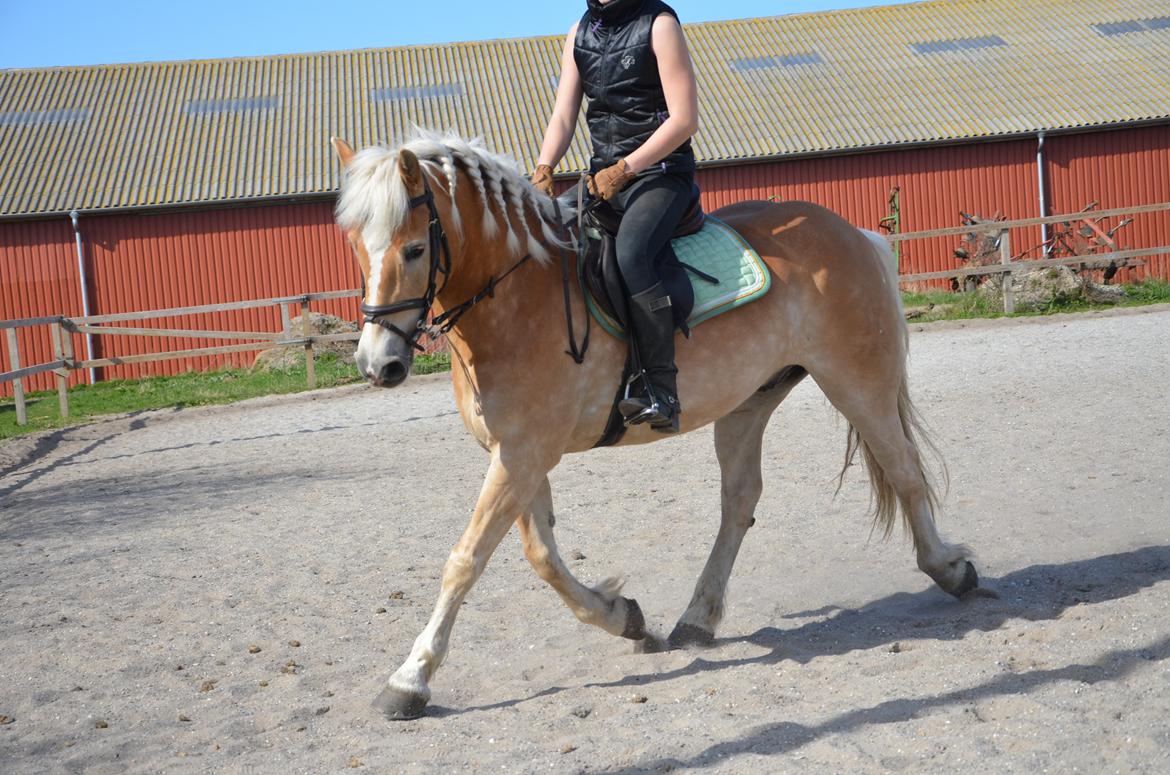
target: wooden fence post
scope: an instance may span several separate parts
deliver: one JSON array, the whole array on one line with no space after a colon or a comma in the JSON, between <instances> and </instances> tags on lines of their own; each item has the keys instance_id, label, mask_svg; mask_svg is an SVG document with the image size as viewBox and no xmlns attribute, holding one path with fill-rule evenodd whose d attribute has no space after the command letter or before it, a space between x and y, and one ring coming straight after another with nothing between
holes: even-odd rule
<instances>
[{"instance_id":1,"label":"wooden fence post","mask_svg":"<svg viewBox=\"0 0 1170 775\"><path fill-rule=\"evenodd\" d=\"M62 320L62 350L63 358L66 362L65 369L75 369L76 365L75 354L72 335L76 332L75 325L72 320L67 318Z\"/></svg>"},{"instance_id":2,"label":"wooden fence post","mask_svg":"<svg viewBox=\"0 0 1170 775\"><path fill-rule=\"evenodd\" d=\"M13 382L13 387L16 410L16 420L18 425L27 425L28 421L25 394L23 384L23 379L18 377ZM10 357L10 366L12 371L20 370L20 360L16 330L8 327L6 334Z\"/></svg>"},{"instance_id":3,"label":"wooden fence post","mask_svg":"<svg viewBox=\"0 0 1170 775\"><path fill-rule=\"evenodd\" d=\"M306 340L304 347L306 362L307 383L309 389L315 389L316 385L314 357L312 337L312 329L309 312L309 301L306 296L301 302L300 306L302 321L302 333Z\"/></svg>"},{"instance_id":4,"label":"wooden fence post","mask_svg":"<svg viewBox=\"0 0 1170 775\"><path fill-rule=\"evenodd\" d=\"M69 417L68 388L68 370L65 366L53 371L56 376L60 417L64 419ZM64 359L64 333L60 322L53 322L50 327L54 356L54 360L60 361Z\"/></svg>"},{"instance_id":5,"label":"wooden fence post","mask_svg":"<svg viewBox=\"0 0 1170 775\"><path fill-rule=\"evenodd\" d=\"M1010 232L1006 229L1000 232L1000 260L1002 265L1009 268L1002 275L1003 308L1006 314L1011 314L1015 312L1014 291L1014 280L1010 265L1011 259Z\"/></svg>"}]
</instances>

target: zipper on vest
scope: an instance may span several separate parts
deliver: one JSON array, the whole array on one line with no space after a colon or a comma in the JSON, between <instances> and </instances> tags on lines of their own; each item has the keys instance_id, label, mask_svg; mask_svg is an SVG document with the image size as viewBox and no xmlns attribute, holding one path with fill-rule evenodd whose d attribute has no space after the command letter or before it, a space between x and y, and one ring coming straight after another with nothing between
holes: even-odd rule
<instances>
[{"instance_id":1,"label":"zipper on vest","mask_svg":"<svg viewBox=\"0 0 1170 775\"><path fill-rule=\"evenodd\" d=\"M610 102L610 95L614 74L606 68L612 68L611 53L615 34L607 30L605 35L598 35L602 42L601 68L604 74L604 99L609 108L607 119L607 139L611 157L616 151L616 141L614 128L615 108ZM602 28L598 18L598 31ZM606 161L612 164L614 159L610 158Z\"/></svg>"}]
</instances>

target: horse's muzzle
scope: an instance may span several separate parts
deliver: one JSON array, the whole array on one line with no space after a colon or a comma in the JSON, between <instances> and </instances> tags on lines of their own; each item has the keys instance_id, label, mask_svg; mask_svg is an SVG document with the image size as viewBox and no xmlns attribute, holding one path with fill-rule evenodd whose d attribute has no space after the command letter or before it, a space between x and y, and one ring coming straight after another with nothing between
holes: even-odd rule
<instances>
[{"instance_id":1,"label":"horse's muzzle","mask_svg":"<svg viewBox=\"0 0 1170 775\"><path fill-rule=\"evenodd\" d=\"M377 375L370 376L369 381L374 386L391 388L400 385L409 376L412 360L394 356L383 365Z\"/></svg>"}]
</instances>

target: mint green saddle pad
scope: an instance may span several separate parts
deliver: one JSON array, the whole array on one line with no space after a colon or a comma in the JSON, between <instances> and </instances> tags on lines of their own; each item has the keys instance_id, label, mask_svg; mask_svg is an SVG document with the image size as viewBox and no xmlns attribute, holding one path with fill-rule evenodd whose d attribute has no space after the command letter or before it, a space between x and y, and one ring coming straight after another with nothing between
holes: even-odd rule
<instances>
[{"instance_id":1,"label":"mint green saddle pad","mask_svg":"<svg viewBox=\"0 0 1170 775\"><path fill-rule=\"evenodd\" d=\"M763 296L771 286L771 273L756 251L732 228L715 217L707 215L703 227L698 233L671 241L678 260L718 279L718 284L713 284L688 272L695 295L694 305L686 323L692 328L716 316L749 303ZM586 287L582 270L579 278L589 311L604 329L616 338L624 340L626 335L619 326L595 301Z\"/></svg>"}]
</instances>

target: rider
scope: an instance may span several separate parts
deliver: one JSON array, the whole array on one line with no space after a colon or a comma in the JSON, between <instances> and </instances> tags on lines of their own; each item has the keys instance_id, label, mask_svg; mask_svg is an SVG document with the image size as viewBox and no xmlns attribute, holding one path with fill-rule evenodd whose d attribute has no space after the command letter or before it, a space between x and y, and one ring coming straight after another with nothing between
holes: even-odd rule
<instances>
[{"instance_id":1,"label":"rider","mask_svg":"<svg viewBox=\"0 0 1170 775\"><path fill-rule=\"evenodd\" d=\"M592 147L588 191L608 204L621 219L616 239L616 257L630 301L630 326L647 385L646 393L622 401L620 408L628 424L647 422L658 432L677 433L681 408L677 396L672 303L654 268L655 259L665 247L693 198L695 160L690 141L698 122L696 82L684 35L675 11L660 0L587 0L588 10L569 31L562 56L561 73L554 109L543 140L532 184L552 196L552 171L570 146L583 93L589 98L586 116Z\"/></svg>"}]
</instances>

